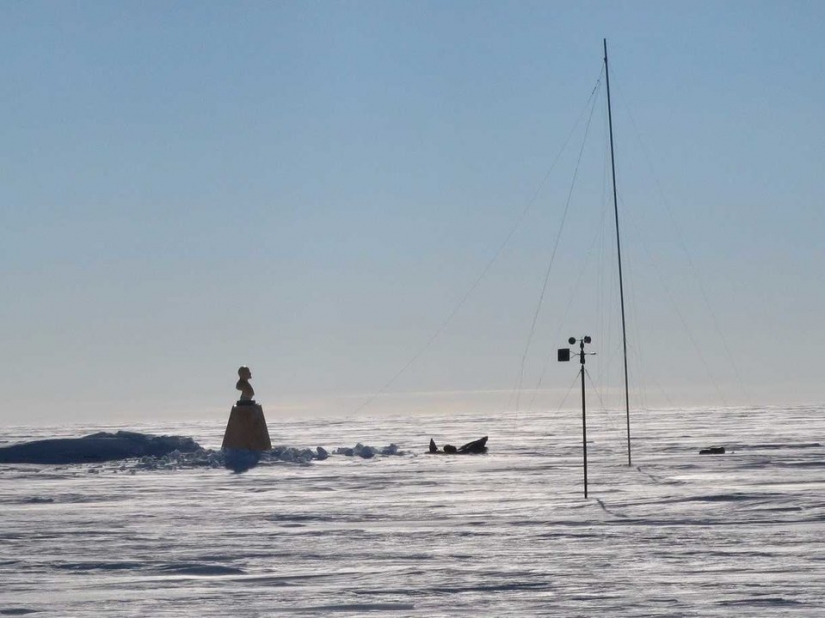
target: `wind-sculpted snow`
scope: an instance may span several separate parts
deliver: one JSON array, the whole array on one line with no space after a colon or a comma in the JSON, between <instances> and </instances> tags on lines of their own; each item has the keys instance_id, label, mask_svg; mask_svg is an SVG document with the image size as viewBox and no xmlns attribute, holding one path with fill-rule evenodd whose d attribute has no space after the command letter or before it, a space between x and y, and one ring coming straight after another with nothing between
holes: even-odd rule
<instances>
[{"instance_id":1,"label":"wind-sculpted snow","mask_svg":"<svg viewBox=\"0 0 825 618\"><path fill-rule=\"evenodd\" d=\"M313 449L278 445L268 451L258 452L231 449L217 450L199 448L192 452L175 451L159 457L145 456L135 461L125 462L119 466L118 470L172 470L192 468L227 468L240 473L258 466L266 466L282 463L308 465L313 462L326 460L331 454L323 447L319 446ZM404 455L395 444L383 447L365 446L359 443L354 448L338 447L333 451L335 455L368 459L379 456Z\"/></svg>"},{"instance_id":2,"label":"wind-sculpted snow","mask_svg":"<svg viewBox=\"0 0 825 618\"><path fill-rule=\"evenodd\" d=\"M384 447L375 447L364 445L359 442L354 448L340 447L335 450L336 454L344 455L348 457L360 457L366 459L370 459L378 455L390 456L391 455L404 455L403 451L399 451L398 446L394 444Z\"/></svg>"},{"instance_id":3,"label":"wind-sculpted snow","mask_svg":"<svg viewBox=\"0 0 825 618\"><path fill-rule=\"evenodd\" d=\"M85 464L129 460L138 460L121 466L119 470L195 468L199 467L218 468L225 467L238 471L244 471L258 465L279 462L303 464L327 459L329 452L320 445L314 449L278 446L261 453L233 449L221 450L203 449L192 437L172 436L158 436L121 430L115 433L99 432L79 438L59 438L38 440L0 447L0 464ZM337 447L334 452L339 455L369 459L379 455L389 456L403 454L394 443L384 447L365 446L359 442L355 447ZM90 468L90 472L99 473L99 468Z\"/></svg>"},{"instance_id":4,"label":"wind-sculpted snow","mask_svg":"<svg viewBox=\"0 0 825 618\"><path fill-rule=\"evenodd\" d=\"M39 440L0 448L0 463L68 464L101 462L139 457L161 457L173 452L188 453L199 450L200 446L191 438L178 436L154 436L135 432L119 431L115 433L100 432L79 438L63 438Z\"/></svg>"},{"instance_id":5,"label":"wind-sculpted snow","mask_svg":"<svg viewBox=\"0 0 825 618\"><path fill-rule=\"evenodd\" d=\"M825 616L825 543L822 532L825 516L825 412L820 408L751 409L648 411L634 415L634 465L626 466L623 413L588 412L589 500L582 497L580 412L462 415L282 421L270 419L270 431L276 446L240 475L226 463L231 454L219 450L225 422L140 427L145 433L188 435L203 448L118 461L51 465L0 465L0 615L93 616L537 616L699 616ZM485 457L425 457L431 436L439 443L461 443L488 434L490 451ZM2 445L84 433L66 428L9 428L0 434ZM698 455L708 445L725 446L725 455Z\"/></svg>"}]
</instances>

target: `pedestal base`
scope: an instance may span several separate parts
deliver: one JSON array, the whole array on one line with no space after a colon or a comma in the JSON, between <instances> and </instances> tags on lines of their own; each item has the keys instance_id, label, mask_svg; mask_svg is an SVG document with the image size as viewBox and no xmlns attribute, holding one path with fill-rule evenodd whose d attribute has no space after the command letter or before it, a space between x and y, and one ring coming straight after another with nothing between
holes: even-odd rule
<instances>
[{"instance_id":1,"label":"pedestal base","mask_svg":"<svg viewBox=\"0 0 825 618\"><path fill-rule=\"evenodd\" d=\"M244 449L254 451L260 451L271 450L271 443L262 407L256 403L240 403L232 407L229 419L223 440L222 449Z\"/></svg>"}]
</instances>

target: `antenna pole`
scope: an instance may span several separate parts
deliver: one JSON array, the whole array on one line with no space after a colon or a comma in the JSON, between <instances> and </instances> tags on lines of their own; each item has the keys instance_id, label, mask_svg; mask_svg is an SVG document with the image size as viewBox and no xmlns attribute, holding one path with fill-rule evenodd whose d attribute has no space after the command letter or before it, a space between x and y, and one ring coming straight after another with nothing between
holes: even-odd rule
<instances>
[{"instance_id":1,"label":"antenna pole","mask_svg":"<svg viewBox=\"0 0 825 618\"><path fill-rule=\"evenodd\" d=\"M580 359L581 367L580 371L581 377L582 413L582 432L583 454L584 489L584 496L586 500L588 496L587 442L586 431L586 412L585 389L585 371L584 366L585 362L584 343L583 338L580 343Z\"/></svg>"},{"instance_id":2,"label":"antenna pole","mask_svg":"<svg viewBox=\"0 0 825 618\"><path fill-rule=\"evenodd\" d=\"M617 197L613 129L609 77L606 37L603 41L604 47L604 58L609 126L611 161L613 194L618 263L619 283L623 340L623 351L626 413L628 466L632 465L631 454L630 419L628 375L625 307L624 302L622 264Z\"/></svg>"}]
</instances>

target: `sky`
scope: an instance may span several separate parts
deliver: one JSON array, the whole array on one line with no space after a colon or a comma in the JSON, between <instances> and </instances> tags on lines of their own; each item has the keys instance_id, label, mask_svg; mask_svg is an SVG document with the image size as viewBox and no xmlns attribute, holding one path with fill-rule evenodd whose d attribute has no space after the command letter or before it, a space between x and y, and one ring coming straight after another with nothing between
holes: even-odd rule
<instances>
[{"instance_id":1,"label":"sky","mask_svg":"<svg viewBox=\"0 0 825 618\"><path fill-rule=\"evenodd\" d=\"M250 365L257 397L269 415L340 414L474 410L485 413L576 404L570 392L578 366L555 363L555 352L571 336L593 336L587 370L601 406L620 406L621 347L601 40L608 39L628 328L628 352L633 406L783 405L825 402L823 189L825 74L821 40L825 6L818 2L376 2L142 2L7 2L0 5L0 110L5 125L0 146L0 423L140 422L163 418L222 418L234 402L237 366Z\"/></svg>"}]
</instances>

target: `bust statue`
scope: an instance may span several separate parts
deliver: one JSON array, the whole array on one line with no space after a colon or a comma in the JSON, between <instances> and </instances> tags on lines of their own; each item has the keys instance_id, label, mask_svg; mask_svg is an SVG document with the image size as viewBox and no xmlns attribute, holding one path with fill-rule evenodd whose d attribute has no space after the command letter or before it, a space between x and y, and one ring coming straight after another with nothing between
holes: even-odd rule
<instances>
[{"instance_id":1,"label":"bust statue","mask_svg":"<svg viewBox=\"0 0 825 618\"><path fill-rule=\"evenodd\" d=\"M262 406L253 400L254 390L249 382L252 377L250 369L246 366L241 366L238 370L239 379L236 384L236 389L241 392L240 399L232 406L221 449L231 449L258 452L271 450L272 446ZM227 466L232 467L228 458ZM242 457L241 461L247 461Z\"/></svg>"},{"instance_id":2,"label":"bust statue","mask_svg":"<svg viewBox=\"0 0 825 618\"><path fill-rule=\"evenodd\" d=\"M253 402L254 390L249 382L252 377L250 369L246 366L241 366L238 370L239 379L236 384L236 390L242 391L239 401L243 402L246 401Z\"/></svg>"}]
</instances>

